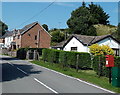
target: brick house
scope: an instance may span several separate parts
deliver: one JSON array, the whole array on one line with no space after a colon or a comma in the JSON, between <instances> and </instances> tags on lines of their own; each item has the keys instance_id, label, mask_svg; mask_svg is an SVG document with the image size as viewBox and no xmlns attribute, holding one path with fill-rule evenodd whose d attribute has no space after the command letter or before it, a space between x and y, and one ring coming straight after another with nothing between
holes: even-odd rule
<instances>
[{"instance_id":1,"label":"brick house","mask_svg":"<svg viewBox=\"0 0 120 95\"><path fill-rule=\"evenodd\" d=\"M13 41L11 41L11 49L24 48L48 48L50 47L51 39L51 35L37 22L33 22L35 23L32 23L28 25L27 25L21 29L16 30L12 31L13 35L12 33Z\"/></svg>"}]
</instances>

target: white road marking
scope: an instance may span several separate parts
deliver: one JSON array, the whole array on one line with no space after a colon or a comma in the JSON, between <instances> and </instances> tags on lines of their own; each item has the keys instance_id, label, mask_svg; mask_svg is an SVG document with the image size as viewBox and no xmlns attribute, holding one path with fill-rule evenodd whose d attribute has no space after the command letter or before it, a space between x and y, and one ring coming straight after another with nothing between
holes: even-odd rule
<instances>
[{"instance_id":1,"label":"white road marking","mask_svg":"<svg viewBox=\"0 0 120 95\"><path fill-rule=\"evenodd\" d=\"M37 79L35 77L34 80L41 84L53 92L57 94L58 94L58 92L49 87Z\"/></svg>"},{"instance_id":2,"label":"white road marking","mask_svg":"<svg viewBox=\"0 0 120 95\"><path fill-rule=\"evenodd\" d=\"M86 84L94 87L102 90L110 93L115 93L115 92L108 90L104 88L98 86L91 83L89 83L85 81L81 80L77 78L72 77L59 72L49 69L45 67L40 66L41 65L32 64L34 65L39 67L39 65L42 69L43 68L50 71L54 72L63 76L76 80ZM33 63L29 63L31 64ZM29 62L29 61L28 60L28 62Z\"/></svg>"},{"instance_id":3,"label":"white road marking","mask_svg":"<svg viewBox=\"0 0 120 95\"><path fill-rule=\"evenodd\" d=\"M33 77L35 81L46 87L46 88L55 93L57 94L59 93L48 86L44 84L44 83L40 81L36 78ZM17 69L24 73L24 74L28 75L26 72L21 69L17 67ZM14 65L12 63L8 62L8 64L12 65L13 67Z\"/></svg>"},{"instance_id":4,"label":"white road marking","mask_svg":"<svg viewBox=\"0 0 120 95\"><path fill-rule=\"evenodd\" d=\"M24 73L24 74L28 75L26 72L21 69L17 67L17 69Z\"/></svg>"}]
</instances>

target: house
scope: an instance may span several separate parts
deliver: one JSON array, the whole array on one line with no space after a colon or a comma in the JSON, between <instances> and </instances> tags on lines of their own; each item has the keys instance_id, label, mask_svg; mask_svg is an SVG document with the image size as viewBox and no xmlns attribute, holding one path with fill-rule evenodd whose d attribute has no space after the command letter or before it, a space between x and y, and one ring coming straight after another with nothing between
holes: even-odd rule
<instances>
[{"instance_id":1,"label":"house","mask_svg":"<svg viewBox=\"0 0 120 95\"><path fill-rule=\"evenodd\" d=\"M4 46L4 37L3 39L1 35L0 38L0 48L1 50Z\"/></svg>"},{"instance_id":2,"label":"house","mask_svg":"<svg viewBox=\"0 0 120 95\"><path fill-rule=\"evenodd\" d=\"M25 48L48 48L50 47L51 39L51 35L37 22L33 22L35 23L32 23L28 25L27 25L21 29L16 30L16 29L12 31L7 35L6 33L5 35L5 46L7 46L7 47L12 49Z\"/></svg>"},{"instance_id":3,"label":"house","mask_svg":"<svg viewBox=\"0 0 120 95\"><path fill-rule=\"evenodd\" d=\"M93 36L79 35L75 34L73 35L67 40L60 43L55 46L52 47L52 48L60 50L60 49L66 51L70 51L85 52L89 52L89 50L88 46L93 45L91 44L96 44L96 43L100 45L109 45L111 49L112 48L114 50L115 54L116 55L118 56L119 55L120 43L119 41L114 38L110 35L97 36Z\"/></svg>"}]
</instances>

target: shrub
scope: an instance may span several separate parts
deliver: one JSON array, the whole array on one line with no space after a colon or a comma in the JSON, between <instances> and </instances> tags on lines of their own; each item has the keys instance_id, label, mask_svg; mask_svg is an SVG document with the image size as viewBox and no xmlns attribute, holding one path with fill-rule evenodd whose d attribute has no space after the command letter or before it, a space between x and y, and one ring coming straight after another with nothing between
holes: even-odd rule
<instances>
[{"instance_id":1,"label":"shrub","mask_svg":"<svg viewBox=\"0 0 120 95\"><path fill-rule=\"evenodd\" d=\"M93 69L97 74L97 75L109 77L109 74L108 76L109 72L109 70L106 66L105 68L106 62L105 56L94 56L93 60L92 64L93 63L92 65ZM115 67L120 67L120 57L114 57ZM100 73L99 66L99 62L101 65L101 71ZM100 59L99 60L99 58L100 58Z\"/></svg>"},{"instance_id":2,"label":"shrub","mask_svg":"<svg viewBox=\"0 0 120 95\"><path fill-rule=\"evenodd\" d=\"M115 67L120 67L120 57L118 56L116 56L115 59L114 63L115 61Z\"/></svg>"},{"instance_id":3,"label":"shrub","mask_svg":"<svg viewBox=\"0 0 120 95\"><path fill-rule=\"evenodd\" d=\"M81 68L85 68L83 67L90 68L91 64L91 57L89 53L85 53L73 52L64 51L51 49L43 49L43 60L47 61L51 63L60 63L63 67L67 66L72 67L70 66L75 67L76 67L77 63L76 65L77 62L78 61L78 66ZM77 55L79 55L79 56L78 60L77 59Z\"/></svg>"},{"instance_id":4,"label":"shrub","mask_svg":"<svg viewBox=\"0 0 120 95\"><path fill-rule=\"evenodd\" d=\"M28 50L32 50L30 51L34 52L34 50L37 50L40 56L41 54L42 56L42 49L44 48L21 48L17 50L17 58L24 59L26 59L26 54Z\"/></svg>"},{"instance_id":5,"label":"shrub","mask_svg":"<svg viewBox=\"0 0 120 95\"><path fill-rule=\"evenodd\" d=\"M101 46L97 44L94 44L88 47L90 48L90 53L96 56L99 55L114 55L114 51L107 45L103 45Z\"/></svg>"}]
</instances>

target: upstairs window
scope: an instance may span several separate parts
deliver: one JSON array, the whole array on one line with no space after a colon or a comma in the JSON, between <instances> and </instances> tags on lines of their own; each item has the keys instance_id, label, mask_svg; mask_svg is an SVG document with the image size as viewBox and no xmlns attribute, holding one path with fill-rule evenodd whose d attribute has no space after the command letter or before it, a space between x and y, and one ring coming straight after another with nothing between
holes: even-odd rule
<instances>
[{"instance_id":1,"label":"upstairs window","mask_svg":"<svg viewBox=\"0 0 120 95\"><path fill-rule=\"evenodd\" d=\"M20 35L18 35L18 39L20 39Z\"/></svg>"},{"instance_id":2,"label":"upstairs window","mask_svg":"<svg viewBox=\"0 0 120 95\"><path fill-rule=\"evenodd\" d=\"M37 40L37 35L35 35L35 40Z\"/></svg>"}]
</instances>

